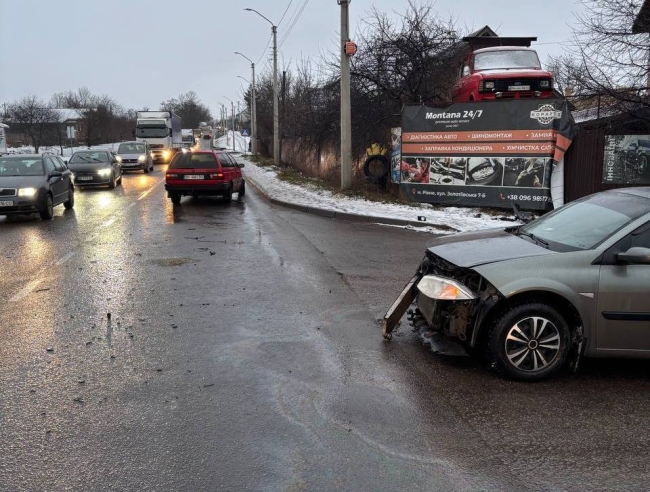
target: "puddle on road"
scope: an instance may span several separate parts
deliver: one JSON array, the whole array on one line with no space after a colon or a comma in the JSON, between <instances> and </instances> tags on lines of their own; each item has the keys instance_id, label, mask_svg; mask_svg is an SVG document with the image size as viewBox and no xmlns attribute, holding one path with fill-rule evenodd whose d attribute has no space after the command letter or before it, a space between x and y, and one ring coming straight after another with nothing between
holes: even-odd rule
<instances>
[{"instance_id":1,"label":"puddle on road","mask_svg":"<svg viewBox=\"0 0 650 492\"><path fill-rule=\"evenodd\" d=\"M181 266L187 263L201 261L201 260L184 257L179 257L175 258L165 258L155 259L149 260L154 264L165 267L170 267Z\"/></svg>"}]
</instances>

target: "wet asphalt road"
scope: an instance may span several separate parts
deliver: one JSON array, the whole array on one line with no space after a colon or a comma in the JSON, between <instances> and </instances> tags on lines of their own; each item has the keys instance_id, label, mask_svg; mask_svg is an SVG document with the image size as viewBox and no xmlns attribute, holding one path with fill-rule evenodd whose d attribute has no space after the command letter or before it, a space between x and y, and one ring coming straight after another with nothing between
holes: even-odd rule
<instances>
[{"instance_id":1,"label":"wet asphalt road","mask_svg":"<svg viewBox=\"0 0 650 492\"><path fill-rule=\"evenodd\" d=\"M163 168L150 175L126 175L119 189L79 191L74 212L57 208L53 222L25 219L0 222L0 491L83 490L353 490L357 491L436 490L648 490L650 465L647 461L650 387L648 362L589 361L578 375L532 385L500 380L470 359L445 359L431 355L405 326L389 344L382 340L378 321L419 262L430 236L400 229L324 219L270 206L250 186L245 198L227 205L219 199L185 200L173 209L162 188Z\"/></svg>"}]
</instances>

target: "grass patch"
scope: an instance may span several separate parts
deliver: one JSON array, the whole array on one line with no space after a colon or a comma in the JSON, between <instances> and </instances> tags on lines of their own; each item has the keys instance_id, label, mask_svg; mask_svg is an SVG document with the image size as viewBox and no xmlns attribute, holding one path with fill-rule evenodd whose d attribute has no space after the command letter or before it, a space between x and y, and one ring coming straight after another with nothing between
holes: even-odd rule
<instances>
[{"instance_id":1,"label":"grass patch","mask_svg":"<svg viewBox=\"0 0 650 492\"><path fill-rule=\"evenodd\" d=\"M247 159L259 166L262 167L270 167L274 165L274 161L273 158L261 156L262 155L259 154L255 155L247 156Z\"/></svg>"},{"instance_id":2,"label":"grass patch","mask_svg":"<svg viewBox=\"0 0 650 492\"><path fill-rule=\"evenodd\" d=\"M292 184L300 186L309 186L324 190L335 191L322 179L305 176L302 172L290 167L285 167L278 170L277 175L279 179Z\"/></svg>"}]
</instances>

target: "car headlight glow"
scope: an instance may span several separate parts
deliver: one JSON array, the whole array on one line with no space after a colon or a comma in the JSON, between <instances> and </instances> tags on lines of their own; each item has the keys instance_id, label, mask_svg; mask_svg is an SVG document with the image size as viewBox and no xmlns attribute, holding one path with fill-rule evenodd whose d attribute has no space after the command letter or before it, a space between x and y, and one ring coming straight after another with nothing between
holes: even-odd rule
<instances>
[{"instance_id":1,"label":"car headlight glow","mask_svg":"<svg viewBox=\"0 0 650 492\"><path fill-rule=\"evenodd\" d=\"M168 159L170 155L170 152L168 150L164 150L163 153L163 157L164 159Z\"/></svg>"},{"instance_id":2,"label":"car headlight glow","mask_svg":"<svg viewBox=\"0 0 650 492\"><path fill-rule=\"evenodd\" d=\"M484 85L485 89L494 89L495 85L495 82L493 81L486 81Z\"/></svg>"},{"instance_id":3,"label":"car headlight glow","mask_svg":"<svg viewBox=\"0 0 650 492\"><path fill-rule=\"evenodd\" d=\"M146 160L146 156L144 155L140 155L138 158L138 162L145 162Z\"/></svg>"},{"instance_id":4,"label":"car headlight glow","mask_svg":"<svg viewBox=\"0 0 650 492\"><path fill-rule=\"evenodd\" d=\"M418 284L417 288L420 292L431 299L442 300L455 300L459 301L476 299L478 297L466 287L451 279L446 278L433 275L425 275Z\"/></svg>"},{"instance_id":5,"label":"car headlight glow","mask_svg":"<svg viewBox=\"0 0 650 492\"><path fill-rule=\"evenodd\" d=\"M99 175L103 177L106 177L110 175L112 171L111 169L100 169L98 172Z\"/></svg>"},{"instance_id":6,"label":"car headlight glow","mask_svg":"<svg viewBox=\"0 0 650 492\"><path fill-rule=\"evenodd\" d=\"M29 188L20 188L18 191L18 196L21 197L32 197L36 194L38 190L35 188L31 187Z\"/></svg>"}]
</instances>

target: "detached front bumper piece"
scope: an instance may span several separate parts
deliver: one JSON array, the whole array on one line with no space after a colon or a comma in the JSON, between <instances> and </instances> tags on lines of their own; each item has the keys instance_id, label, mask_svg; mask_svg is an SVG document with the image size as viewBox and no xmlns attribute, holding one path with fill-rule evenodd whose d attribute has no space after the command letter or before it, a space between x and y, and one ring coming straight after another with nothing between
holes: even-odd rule
<instances>
[{"instance_id":1,"label":"detached front bumper piece","mask_svg":"<svg viewBox=\"0 0 650 492\"><path fill-rule=\"evenodd\" d=\"M406 285L403 290L387 312L383 319L382 328L383 337L387 340L391 340L393 331L414 300L416 286L423 275L418 271Z\"/></svg>"}]
</instances>

